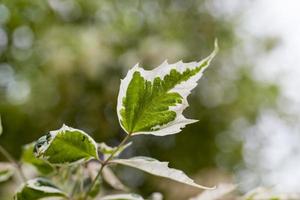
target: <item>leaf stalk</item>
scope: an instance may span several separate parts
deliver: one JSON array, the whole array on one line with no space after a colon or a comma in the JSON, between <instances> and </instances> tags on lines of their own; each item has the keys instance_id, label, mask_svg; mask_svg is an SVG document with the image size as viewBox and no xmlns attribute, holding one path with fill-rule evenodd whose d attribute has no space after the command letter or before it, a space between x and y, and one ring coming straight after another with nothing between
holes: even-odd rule
<instances>
[{"instance_id":1,"label":"leaf stalk","mask_svg":"<svg viewBox=\"0 0 300 200\"><path fill-rule=\"evenodd\" d=\"M103 160L99 160L101 164L101 166L96 176L93 180L91 184L85 194L83 200L87 200L88 199L88 195L96 183L96 182L100 177L105 166L109 164L109 162L120 149L128 140L131 137L132 133L127 134L126 136L117 147L106 160L102 161Z\"/></svg>"},{"instance_id":2,"label":"leaf stalk","mask_svg":"<svg viewBox=\"0 0 300 200\"><path fill-rule=\"evenodd\" d=\"M1 145L0 146L0 151L3 155L3 156L7 158L7 160L11 162L14 165L18 172L22 181L25 182L27 181L27 179L25 175L19 162L15 160L7 150Z\"/></svg>"}]
</instances>

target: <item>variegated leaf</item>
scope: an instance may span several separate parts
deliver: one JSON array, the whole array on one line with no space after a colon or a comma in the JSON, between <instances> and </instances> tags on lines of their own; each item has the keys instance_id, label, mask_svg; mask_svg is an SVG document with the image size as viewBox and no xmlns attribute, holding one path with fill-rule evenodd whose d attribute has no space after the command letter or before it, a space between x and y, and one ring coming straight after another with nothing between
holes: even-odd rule
<instances>
[{"instance_id":1,"label":"variegated leaf","mask_svg":"<svg viewBox=\"0 0 300 200\"><path fill-rule=\"evenodd\" d=\"M166 178L182 183L195 187L203 189L213 189L216 187L210 188L211 187L202 186L197 184L183 172L179 170L171 168L168 167L168 162L161 162L155 159L147 157L132 157L134 158L126 159L117 159L110 161L113 163L124 165L131 167L136 168L151 174L154 175Z\"/></svg>"},{"instance_id":2,"label":"variegated leaf","mask_svg":"<svg viewBox=\"0 0 300 200\"><path fill-rule=\"evenodd\" d=\"M64 125L60 130L52 131L46 135L40 138L36 143L35 148L35 152L37 157L42 158L53 164L64 164L77 162L82 161L86 161L92 158L98 159L97 146L96 142L86 133L78 129L75 129Z\"/></svg>"},{"instance_id":3,"label":"variegated leaf","mask_svg":"<svg viewBox=\"0 0 300 200\"><path fill-rule=\"evenodd\" d=\"M65 198L68 196L67 195L52 183L48 180L43 178L37 178L28 181L24 184L16 194L14 197L15 200L35 200L42 199L48 197L58 197Z\"/></svg>"},{"instance_id":4,"label":"variegated leaf","mask_svg":"<svg viewBox=\"0 0 300 200\"><path fill-rule=\"evenodd\" d=\"M121 126L128 134L149 134L161 136L178 133L184 127L188 124L196 122L198 120L189 119L185 118L182 113L188 106L187 98L193 88L197 87L197 82L201 77L204 71L209 65L211 61L218 51L217 43L215 43L215 49L208 57L198 62L184 63L181 61L174 64L170 64L166 61L156 68L150 71L140 68L138 64L132 68L121 82L118 98L117 112Z\"/></svg>"}]
</instances>

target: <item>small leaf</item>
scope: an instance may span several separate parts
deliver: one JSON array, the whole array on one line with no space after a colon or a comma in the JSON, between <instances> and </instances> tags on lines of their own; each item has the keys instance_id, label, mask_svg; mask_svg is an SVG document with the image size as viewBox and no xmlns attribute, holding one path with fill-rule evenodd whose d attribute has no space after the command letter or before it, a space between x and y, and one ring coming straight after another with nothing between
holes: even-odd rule
<instances>
[{"instance_id":1,"label":"small leaf","mask_svg":"<svg viewBox=\"0 0 300 200\"><path fill-rule=\"evenodd\" d=\"M148 173L158 176L163 177L179 182L192 186L203 189L214 189L215 187L211 188L199 185L194 182L194 181L181 171L176 169L170 168L168 166L168 162L161 162L155 159L147 157L132 157L134 158L126 159L119 159L113 160L110 162L128 166L139 169Z\"/></svg>"},{"instance_id":2,"label":"small leaf","mask_svg":"<svg viewBox=\"0 0 300 200\"><path fill-rule=\"evenodd\" d=\"M237 186L233 184L227 184L223 183L223 184L218 185L215 190L207 190L203 192L197 196L190 199L191 200L215 200L224 199L226 195L227 195L235 190Z\"/></svg>"},{"instance_id":3,"label":"small leaf","mask_svg":"<svg viewBox=\"0 0 300 200\"><path fill-rule=\"evenodd\" d=\"M131 146L132 142L130 142L126 144L121 146L118 150L118 151L114 153L114 152L117 148L118 147L111 147L107 145L104 143L102 143L98 144L98 149L103 155L103 160L105 160L109 157L110 157L113 152L114 154L114 157L118 157L124 150L130 146Z\"/></svg>"},{"instance_id":4,"label":"small leaf","mask_svg":"<svg viewBox=\"0 0 300 200\"><path fill-rule=\"evenodd\" d=\"M59 164L72 163L82 161L86 161L92 158L98 159L97 146L96 142L87 134L81 130L72 128L65 125L61 129L54 131L52 131L46 135L40 138L36 143L35 148L35 152L37 157L45 159L49 162L53 164Z\"/></svg>"},{"instance_id":5,"label":"small leaf","mask_svg":"<svg viewBox=\"0 0 300 200\"><path fill-rule=\"evenodd\" d=\"M0 116L0 137L2 134L3 130L1 118L1 114Z\"/></svg>"},{"instance_id":6,"label":"small leaf","mask_svg":"<svg viewBox=\"0 0 300 200\"><path fill-rule=\"evenodd\" d=\"M144 200L144 198L137 194L114 194L116 195L111 195L105 196L100 198L99 200Z\"/></svg>"},{"instance_id":7,"label":"small leaf","mask_svg":"<svg viewBox=\"0 0 300 200\"><path fill-rule=\"evenodd\" d=\"M35 143L31 143L24 146L23 145L23 150L21 158L22 162L27 163L32 165L41 173L45 175L52 173L54 170L54 168L44 160L36 157L34 154L34 147Z\"/></svg>"},{"instance_id":8,"label":"small leaf","mask_svg":"<svg viewBox=\"0 0 300 200\"><path fill-rule=\"evenodd\" d=\"M183 112L188 106L187 96L191 93L191 90L197 86L197 82L201 77L204 71L208 66L218 50L217 43L215 43L215 49L208 57L199 62L184 63L181 61L174 64L169 64L165 62L155 69L149 71L139 67L138 64L130 70L125 78L121 82L118 98L117 110L119 121L123 129L129 134L149 134L161 136L178 133L184 127L188 124L196 122L198 120L187 119L183 116Z\"/></svg>"},{"instance_id":9,"label":"small leaf","mask_svg":"<svg viewBox=\"0 0 300 200\"><path fill-rule=\"evenodd\" d=\"M13 165L9 163L5 163L1 162L0 165L0 183L3 182L7 181L8 180L14 175L15 169Z\"/></svg>"},{"instance_id":10,"label":"small leaf","mask_svg":"<svg viewBox=\"0 0 300 200\"><path fill-rule=\"evenodd\" d=\"M18 191L14 198L16 200L36 200L47 197L67 197L67 195L53 184L49 180L41 178L37 178L28 181L24 184L19 192Z\"/></svg>"}]
</instances>

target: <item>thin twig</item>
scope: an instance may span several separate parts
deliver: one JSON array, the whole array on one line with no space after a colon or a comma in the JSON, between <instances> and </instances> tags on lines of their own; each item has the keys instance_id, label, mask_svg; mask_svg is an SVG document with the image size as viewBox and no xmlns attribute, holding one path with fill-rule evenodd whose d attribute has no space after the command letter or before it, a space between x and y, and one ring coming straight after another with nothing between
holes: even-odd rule
<instances>
[{"instance_id":1,"label":"thin twig","mask_svg":"<svg viewBox=\"0 0 300 200\"><path fill-rule=\"evenodd\" d=\"M8 151L0 145L0 151L7 159L9 161L14 165L18 172L20 176L22 181L25 182L27 181L25 180L27 180L25 175L24 175L23 171L19 162L14 159Z\"/></svg>"},{"instance_id":2,"label":"thin twig","mask_svg":"<svg viewBox=\"0 0 300 200\"><path fill-rule=\"evenodd\" d=\"M131 136L131 132L130 134L127 134L127 135L121 142L118 146L111 154L106 160L102 161L99 162L101 162L101 166L96 176L93 180L87 191L84 196L83 200L87 200L88 196L88 195L96 183L96 182L100 177L104 168L114 156L119 150L126 142Z\"/></svg>"}]
</instances>

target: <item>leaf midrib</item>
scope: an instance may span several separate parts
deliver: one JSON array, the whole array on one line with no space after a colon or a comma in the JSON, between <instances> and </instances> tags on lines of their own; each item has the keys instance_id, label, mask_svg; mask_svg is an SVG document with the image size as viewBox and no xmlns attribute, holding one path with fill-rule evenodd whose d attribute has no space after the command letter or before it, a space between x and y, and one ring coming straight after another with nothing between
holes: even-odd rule
<instances>
[{"instance_id":1,"label":"leaf midrib","mask_svg":"<svg viewBox=\"0 0 300 200\"><path fill-rule=\"evenodd\" d=\"M151 99L148 101L142 101L146 103L139 107L138 115L136 116L140 116L139 118L135 118L133 121L134 127L133 125L132 130L133 132L135 128L138 123L136 123L136 121L141 119L145 115L145 111L147 110L150 105L152 105L153 101L158 98L161 97L166 94L177 85L183 82L183 81L187 81L185 79L185 77L183 77L180 79L171 87L166 90L163 90L163 92L157 93L160 95L153 97L153 89L154 81L156 77L151 82ZM159 83L162 83L167 75L165 75L163 79L159 79L162 81ZM147 82L144 77L140 76L145 80L144 88ZM162 87L162 84L160 84L160 87ZM145 95L144 94L143 99L145 98ZM143 109L141 111L141 108L145 108ZM195 74L191 76L191 77L195 75ZM177 92L176 94L178 94ZM171 73L171 70L170 71Z\"/></svg>"}]
</instances>

